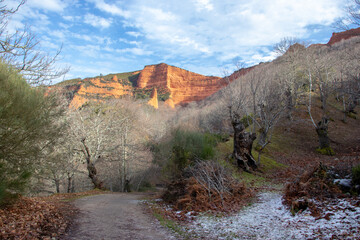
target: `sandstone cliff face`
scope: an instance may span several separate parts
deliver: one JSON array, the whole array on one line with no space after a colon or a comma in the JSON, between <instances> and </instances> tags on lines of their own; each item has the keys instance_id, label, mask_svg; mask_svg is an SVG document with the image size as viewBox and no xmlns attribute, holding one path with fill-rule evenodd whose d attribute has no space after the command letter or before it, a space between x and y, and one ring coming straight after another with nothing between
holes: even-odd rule
<instances>
[{"instance_id":1,"label":"sandstone cliff face","mask_svg":"<svg viewBox=\"0 0 360 240\"><path fill-rule=\"evenodd\" d=\"M80 84L78 91L74 95L73 99L71 100L70 107L78 108L79 107L89 100L100 101L104 99L115 98L119 98L124 95L131 94L131 86L124 85L120 83L116 75L110 80L106 80L102 78L86 79L82 82Z\"/></svg>"},{"instance_id":2,"label":"sandstone cliff face","mask_svg":"<svg viewBox=\"0 0 360 240\"><path fill-rule=\"evenodd\" d=\"M198 74L162 63L160 64L147 66L140 72L127 73L128 80L121 79L116 75L109 77L109 76L79 80L75 84L72 80L68 85L65 82L62 86L69 96L68 99L71 100L70 106L76 108L81 106L88 101L100 101L113 98L119 98L125 95L135 95L133 96L147 99L151 93L148 104L158 109L158 99L163 101L173 109L177 105L189 103L189 102L201 100L216 92L227 84L218 77L205 76ZM133 75L136 79L132 79ZM123 74L117 74L120 76Z\"/></svg>"},{"instance_id":3,"label":"sandstone cliff face","mask_svg":"<svg viewBox=\"0 0 360 240\"><path fill-rule=\"evenodd\" d=\"M360 36L360 28L355 28L357 29L352 29L345 31L337 33L333 33L332 36L327 44L328 45L332 45L336 43L342 41L340 40L345 40L353 37Z\"/></svg>"},{"instance_id":4,"label":"sandstone cliff face","mask_svg":"<svg viewBox=\"0 0 360 240\"><path fill-rule=\"evenodd\" d=\"M175 105L189 103L189 102L201 100L216 92L224 86L221 78L217 77L205 76L198 74L176 67L161 63L162 64L146 66L139 75L137 87L142 88L153 88L151 87L166 88L170 90L170 100L168 101L169 105Z\"/></svg>"}]
</instances>

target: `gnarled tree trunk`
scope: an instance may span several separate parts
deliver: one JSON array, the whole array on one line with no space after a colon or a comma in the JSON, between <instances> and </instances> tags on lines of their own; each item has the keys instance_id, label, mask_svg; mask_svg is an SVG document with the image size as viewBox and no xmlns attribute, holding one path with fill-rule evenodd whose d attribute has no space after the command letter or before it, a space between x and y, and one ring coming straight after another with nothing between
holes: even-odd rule
<instances>
[{"instance_id":1,"label":"gnarled tree trunk","mask_svg":"<svg viewBox=\"0 0 360 240\"><path fill-rule=\"evenodd\" d=\"M330 140L328 136L328 125L329 121L327 117L323 117L321 121L319 122L318 122L316 130L319 140L319 148L322 149L329 148L330 146Z\"/></svg>"},{"instance_id":2,"label":"gnarled tree trunk","mask_svg":"<svg viewBox=\"0 0 360 240\"><path fill-rule=\"evenodd\" d=\"M234 146L233 157L236 161L238 166L239 167L246 171L250 171L250 169L254 170L258 167L257 166L256 162L251 153L253 142L256 138L256 134L255 133L251 133L245 132L245 128L244 124L240 121L240 117L237 115L235 116L234 116L232 120L232 124L234 129Z\"/></svg>"},{"instance_id":3,"label":"gnarled tree trunk","mask_svg":"<svg viewBox=\"0 0 360 240\"><path fill-rule=\"evenodd\" d=\"M95 188L102 189L104 189L103 184L103 182L99 180L99 179L97 176L97 172L96 168L94 164L91 160L91 155L89 149L85 143L85 139L84 137L81 141L83 145L84 149L83 147L82 151L85 157L87 165L88 175L93 183Z\"/></svg>"}]
</instances>

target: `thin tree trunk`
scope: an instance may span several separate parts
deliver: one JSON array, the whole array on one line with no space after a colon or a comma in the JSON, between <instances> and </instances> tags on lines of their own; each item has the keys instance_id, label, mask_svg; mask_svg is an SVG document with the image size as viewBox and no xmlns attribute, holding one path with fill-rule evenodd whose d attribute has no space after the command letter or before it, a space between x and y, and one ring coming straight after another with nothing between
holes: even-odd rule
<instances>
[{"instance_id":1,"label":"thin tree trunk","mask_svg":"<svg viewBox=\"0 0 360 240\"><path fill-rule=\"evenodd\" d=\"M56 178L54 180L56 188L56 193L60 193L60 180Z\"/></svg>"},{"instance_id":2,"label":"thin tree trunk","mask_svg":"<svg viewBox=\"0 0 360 240\"><path fill-rule=\"evenodd\" d=\"M69 173L68 175L67 182L68 180L67 189L67 193L70 193L71 192L72 184L72 177Z\"/></svg>"},{"instance_id":3,"label":"thin tree trunk","mask_svg":"<svg viewBox=\"0 0 360 240\"><path fill-rule=\"evenodd\" d=\"M285 93L287 100L287 104L288 116L287 116L290 121L294 120L293 119L292 113L294 105L293 107L293 100L291 90L292 89L288 88Z\"/></svg>"}]
</instances>

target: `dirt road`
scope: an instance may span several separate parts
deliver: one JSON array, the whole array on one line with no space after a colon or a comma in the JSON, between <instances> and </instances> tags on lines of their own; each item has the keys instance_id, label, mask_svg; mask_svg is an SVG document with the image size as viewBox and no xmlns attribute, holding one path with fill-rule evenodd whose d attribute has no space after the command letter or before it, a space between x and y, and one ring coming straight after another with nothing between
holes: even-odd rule
<instances>
[{"instance_id":1,"label":"dirt road","mask_svg":"<svg viewBox=\"0 0 360 240\"><path fill-rule=\"evenodd\" d=\"M140 239L154 239L161 240L176 239L150 215L145 213L143 207L139 204L144 195L135 193L127 194L123 193L117 194L106 194L87 197L75 201L75 206L80 209L79 215L74 219L74 223L65 239L69 240L72 239L95 239L127 239L131 240Z\"/></svg>"}]
</instances>

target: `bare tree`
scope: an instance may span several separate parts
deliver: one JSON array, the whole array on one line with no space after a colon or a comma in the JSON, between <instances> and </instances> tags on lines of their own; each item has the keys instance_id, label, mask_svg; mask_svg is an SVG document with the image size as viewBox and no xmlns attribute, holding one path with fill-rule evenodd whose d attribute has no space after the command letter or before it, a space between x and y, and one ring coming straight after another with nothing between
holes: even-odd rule
<instances>
[{"instance_id":1,"label":"bare tree","mask_svg":"<svg viewBox=\"0 0 360 240\"><path fill-rule=\"evenodd\" d=\"M10 32L8 29L8 24L12 15L16 13L22 5L26 4L26 0L21 0L21 1L16 8L10 8L5 4L5 0L0 0L0 56L3 61L17 69L27 80L31 85L37 85L47 83L51 80L58 78L64 75L69 71L69 67L59 68L55 66L61 51L61 47L53 56L42 52L39 47L40 43L34 34L27 28L19 30L19 29L14 32Z\"/></svg>"},{"instance_id":2,"label":"bare tree","mask_svg":"<svg viewBox=\"0 0 360 240\"><path fill-rule=\"evenodd\" d=\"M254 120L258 127L259 136L258 138L257 149L259 153L258 156L258 164L260 164L260 157L262 152L265 148L271 141L272 131L278 122L286 108L286 96L280 81L277 78L277 71L276 66L272 65L263 70L261 76L264 80L264 82L261 86L259 94L259 99L257 103L256 114L257 117Z\"/></svg>"},{"instance_id":3,"label":"bare tree","mask_svg":"<svg viewBox=\"0 0 360 240\"><path fill-rule=\"evenodd\" d=\"M328 135L328 131L329 117L327 112L328 108L327 104L329 95L333 89L334 83L334 72L332 67L333 63L332 59L327 53L328 49L325 50L321 49L316 49L312 50L308 50L306 59L307 63L307 72L309 83L309 98L307 106L310 119L315 129L319 139L319 150L329 151L326 153L332 155L333 153L330 147L330 140ZM321 120L316 123L313 117L312 110L312 97L313 85L317 88L320 97L322 113L321 116Z\"/></svg>"},{"instance_id":4,"label":"bare tree","mask_svg":"<svg viewBox=\"0 0 360 240\"><path fill-rule=\"evenodd\" d=\"M282 56L283 55L288 51L291 46L295 44L300 42L297 38L293 37L283 37L279 42L275 44L273 48L275 52L278 56Z\"/></svg>"},{"instance_id":5,"label":"bare tree","mask_svg":"<svg viewBox=\"0 0 360 240\"><path fill-rule=\"evenodd\" d=\"M228 110L229 116L233 127L234 133L234 146L233 157L236 161L238 166L246 171L250 171L250 169L257 170L257 165L255 160L251 152L253 143L256 138L256 133L249 133L245 131L246 125L245 127L244 119L247 119L248 114L249 102L249 91L247 85L244 84L244 80L241 67L236 73L238 74L237 76L231 75L236 80L230 81L229 77L225 77L224 80L228 82L228 86L221 90L222 96L222 100L224 105Z\"/></svg>"},{"instance_id":6,"label":"bare tree","mask_svg":"<svg viewBox=\"0 0 360 240\"><path fill-rule=\"evenodd\" d=\"M103 182L99 179L97 170L95 165L106 153L106 147L109 146L108 141L107 135L110 130L111 126L107 120L110 119L103 116L107 114L106 108L100 105L95 104L95 106L85 106L81 109L77 109L71 112L70 112L72 121L71 130L76 140L78 148L77 150L83 154L87 168L89 177L96 188L103 189Z\"/></svg>"},{"instance_id":7,"label":"bare tree","mask_svg":"<svg viewBox=\"0 0 360 240\"><path fill-rule=\"evenodd\" d=\"M347 116L355 113L355 107L358 105L360 97L360 87L359 68L358 59L360 48L356 45L360 40L360 38L353 38L344 42L340 42L332 47L337 49L337 51L333 53L333 58L336 58L337 60L334 65L337 75L335 80L337 97L338 101L342 101L343 111L343 121L346 122L347 120Z\"/></svg>"},{"instance_id":8,"label":"bare tree","mask_svg":"<svg viewBox=\"0 0 360 240\"><path fill-rule=\"evenodd\" d=\"M302 58L305 52L305 46L299 44L291 45L291 50L274 61L275 67L278 69L277 74L278 81L281 82L282 87L284 90L287 116L290 121L294 120L293 119L293 113L296 108L301 90L301 88L305 83L305 79L303 76L303 69L301 68L301 64Z\"/></svg>"},{"instance_id":9,"label":"bare tree","mask_svg":"<svg viewBox=\"0 0 360 240\"><path fill-rule=\"evenodd\" d=\"M360 26L360 0L351 0L347 6L345 8L346 15L345 17L340 19L336 22L335 26L340 29L347 30L353 25Z\"/></svg>"}]
</instances>

